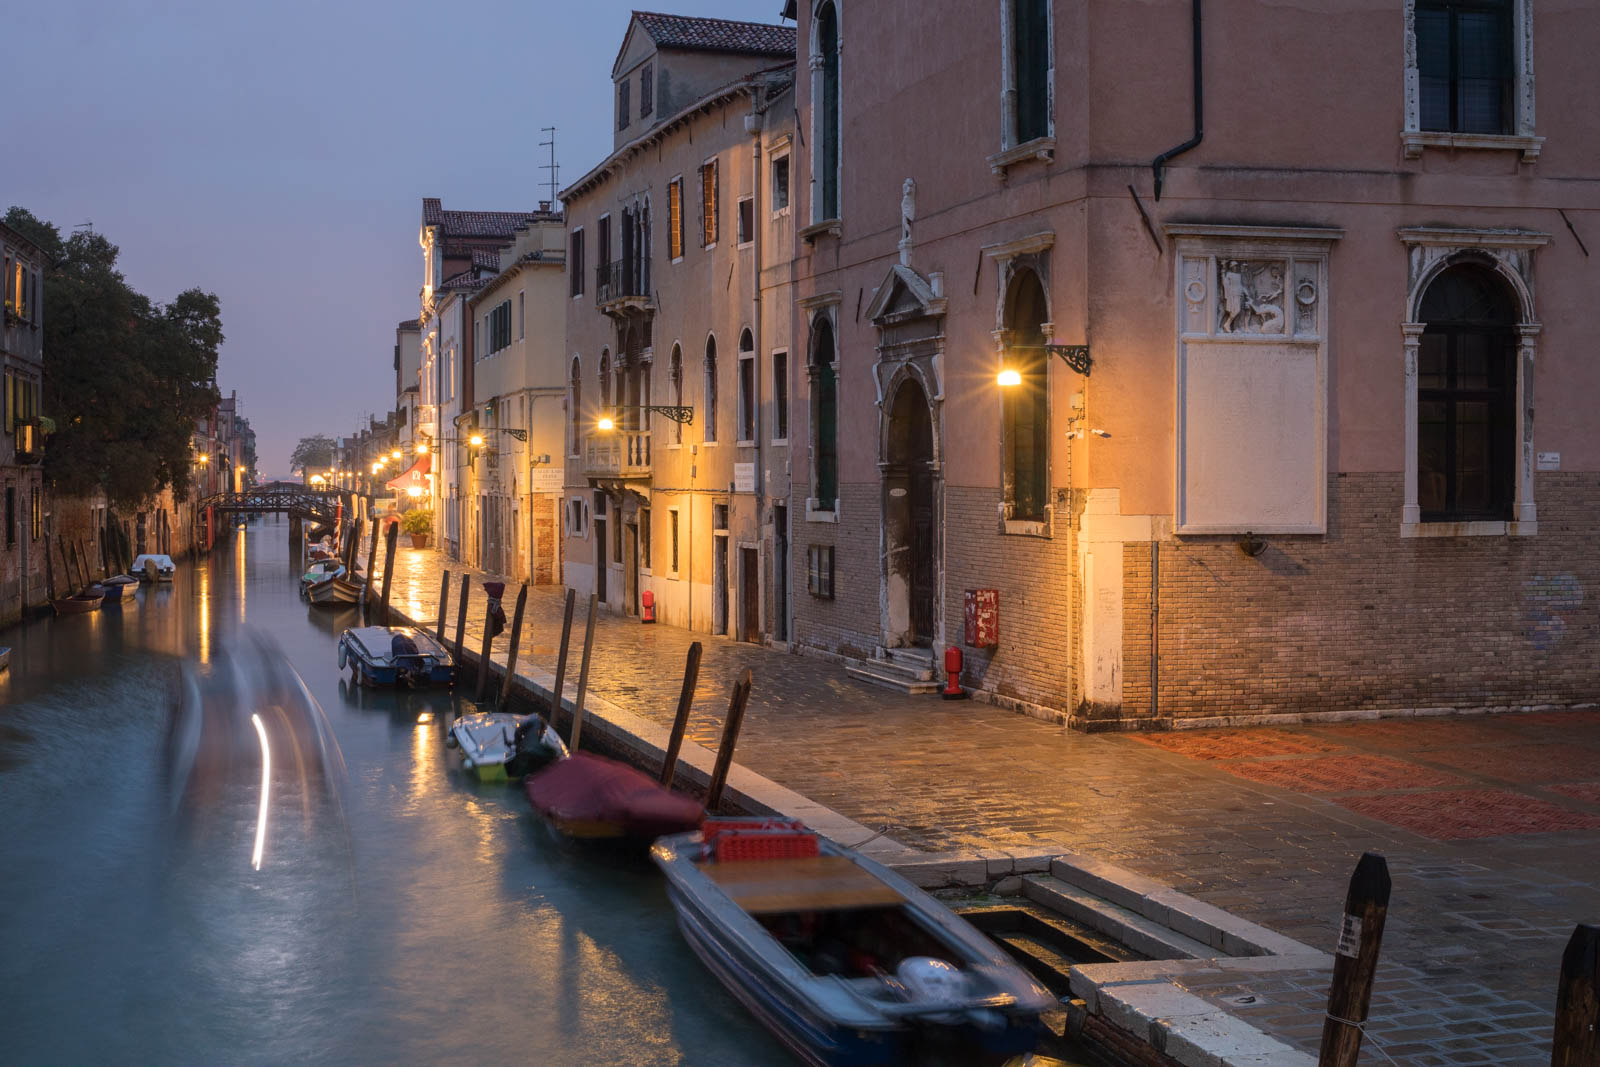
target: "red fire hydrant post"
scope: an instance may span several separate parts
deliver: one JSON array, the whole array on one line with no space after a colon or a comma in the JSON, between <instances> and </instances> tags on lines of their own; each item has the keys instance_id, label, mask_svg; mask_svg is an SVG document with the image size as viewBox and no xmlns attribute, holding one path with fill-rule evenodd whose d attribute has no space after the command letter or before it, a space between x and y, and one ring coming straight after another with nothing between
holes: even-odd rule
<instances>
[{"instance_id":1,"label":"red fire hydrant post","mask_svg":"<svg viewBox=\"0 0 1600 1067\"><path fill-rule=\"evenodd\" d=\"M645 589L641 596L641 624L656 623L653 591Z\"/></svg>"},{"instance_id":2,"label":"red fire hydrant post","mask_svg":"<svg viewBox=\"0 0 1600 1067\"><path fill-rule=\"evenodd\" d=\"M960 677L963 665L963 654L960 647L952 645L947 647L944 654L944 668L948 675L948 682L941 694L943 699L950 700L964 699L967 695L960 685Z\"/></svg>"}]
</instances>

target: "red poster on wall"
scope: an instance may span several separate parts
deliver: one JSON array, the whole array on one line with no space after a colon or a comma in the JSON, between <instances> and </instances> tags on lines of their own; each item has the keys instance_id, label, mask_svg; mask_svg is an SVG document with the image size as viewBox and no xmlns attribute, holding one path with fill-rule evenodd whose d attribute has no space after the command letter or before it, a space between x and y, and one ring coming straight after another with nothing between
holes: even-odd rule
<instances>
[{"instance_id":1,"label":"red poster on wall","mask_svg":"<svg viewBox=\"0 0 1600 1067\"><path fill-rule=\"evenodd\" d=\"M998 591L994 589L970 589L965 591L965 644L970 647L981 648L996 647L998 640Z\"/></svg>"}]
</instances>

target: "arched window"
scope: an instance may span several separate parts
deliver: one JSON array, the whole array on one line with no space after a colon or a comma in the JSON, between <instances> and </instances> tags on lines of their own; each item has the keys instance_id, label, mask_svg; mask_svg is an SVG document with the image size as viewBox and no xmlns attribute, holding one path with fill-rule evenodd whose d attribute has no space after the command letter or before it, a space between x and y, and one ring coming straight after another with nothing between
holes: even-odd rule
<instances>
[{"instance_id":1,"label":"arched window","mask_svg":"<svg viewBox=\"0 0 1600 1067\"><path fill-rule=\"evenodd\" d=\"M717 441L717 408L718 390L716 345L714 335L708 335L705 351L705 409L704 442L713 443Z\"/></svg>"},{"instance_id":2,"label":"arched window","mask_svg":"<svg viewBox=\"0 0 1600 1067\"><path fill-rule=\"evenodd\" d=\"M1422 299L1419 317L1424 324L1417 361L1417 489L1422 521L1510 520L1515 490L1517 302L1505 283L1489 268L1469 263L1449 267L1430 284Z\"/></svg>"},{"instance_id":3,"label":"arched window","mask_svg":"<svg viewBox=\"0 0 1600 1067\"><path fill-rule=\"evenodd\" d=\"M1004 497L1011 520L1039 522L1044 521L1048 486L1048 366L1043 323L1049 320L1045 296L1037 273L1022 269L1013 279L1006 306L1007 368L1017 372L1021 382L1003 389L1003 461Z\"/></svg>"},{"instance_id":4,"label":"arched window","mask_svg":"<svg viewBox=\"0 0 1600 1067\"><path fill-rule=\"evenodd\" d=\"M675 343L672 348L670 360L670 383L672 388L673 406L683 407L684 395L684 386L681 347ZM673 420L674 443L682 444L683 425L680 421Z\"/></svg>"},{"instance_id":5,"label":"arched window","mask_svg":"<svg viewBox=\"0 0 1600 1067\"><path fill-rule=\"evenodd\" d=\"M839 218L840 102L840 58L838 17L834 4L828 1L816 9L814 36L814 54L820 57L820 66L813 80L813 92L816 121L815 155L813 161L813 180L816 193L813 199L813 222Z\"/></svg>"},{"instance_id":6,"label":"arched window","mask_svg":"<svg viewBox=\"0 0 1600 1067\"><path fill-rule=\"evenodd\" d=\"M609 414L612 405L611 388L611 369L609 351L603 348L599 363L599 392L600 406L602 414Z\"/></svg>"},{"instance_id":7,"label":"arched window","mask_svg":"<svg viewBox=\"0 0 1600 1067\"><path fill-rule=\"evenodd\" d=\"M754 343L752 331L747 328L742 331L739 342L737 392L738 390L738 417L737 440L743 442L754 442L756 434L756 412L757 406Z\"/></svg>"},{"instance_id":8,"label":"arched window","mask_svg":"<svg viewBox=\"0 0 1600 1067\"><path fill-rule=\"evenodd\" d=\"M812 479L814 506L816 511L835 511L838 491L838 399L834 337L831 321L823 314L818 318L813 330L809 362L811 385L812 436Z\"/></svg>"},{"instance_id":9,"label":"arched window","mask_svg":"<svg viewBox=\"0 0 1600 1067\"><path fill-rule=\"evenodd\" d=\"M581 360L576 356L572 359L570 373L570 399L571 437L570 454L575 456L581 453L581 431L582 409L581 384Z\"/></svg>"}]
</instances>

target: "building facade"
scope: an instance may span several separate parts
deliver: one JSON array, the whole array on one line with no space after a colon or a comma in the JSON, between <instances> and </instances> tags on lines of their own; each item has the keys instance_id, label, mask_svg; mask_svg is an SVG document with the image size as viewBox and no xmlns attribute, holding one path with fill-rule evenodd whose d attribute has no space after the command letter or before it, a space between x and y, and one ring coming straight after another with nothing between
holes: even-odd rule
<instances>
[{"instance_id":1,"label":"building facade","mask_svg":"<svg viewBox=\"0 0 1600 1067\"><path fill-rule=\"evenodd\" d=\"M648 596L657 620L749 641L787 637L788 361L793 300L789 162L794 143L793 32L786 26L634 13L612 71L616 151L563 192L568 231L566 498L563 516L566 584L625 614L640 614Z\"/></svg>"},{"instance_id":2,"label":"building facade","mask_svg":"<svg viewBox=\"0 0 1600 1067\"><path fill-rule=\"evenodd\" d=\"M804 0L793 6L806 76L796 89L807 151L796 153L797 292L794 485L796 642L833 655L926 667L948 645L965 651L964 683L992 699L1094 728L1164 726L1349 712L1522 707L1590 702L1600 563L1587 534L1599 508L1600 440L1588 411L1600 371L1580 354L1595 313L1583 295L1587 237L1600 234L1596 144L1579 107L1534 109L1535 76L1551 101L1576 84L1600 28L1586 13L1511 0L1467 6L1416 1L1320 12L1253 2L1208 12L1180 0L1075 5L1041 0L935 4L918 18L936 31L910 35L892 6ZM927 71L914 100L885 71Z\"/></svg>"},{"instance_id":3,"label":"building facade","mask_svg":"<svg viewBox=\"0 0 1600 1067\"><path fill-rule=\"evenodd\" d=\"M46 505L41 467L44 447L44 426L41 420L40 403L44 373L43 332L43 279L46 265L42 251L17 232L0 223L0 290L3 294L3 322L0 326L0 364L3 368L4 435L0 442L0 479L4 484L5 533L0 542L0 625L11 623L45 602Z\"/></svg>"}]
</instances>

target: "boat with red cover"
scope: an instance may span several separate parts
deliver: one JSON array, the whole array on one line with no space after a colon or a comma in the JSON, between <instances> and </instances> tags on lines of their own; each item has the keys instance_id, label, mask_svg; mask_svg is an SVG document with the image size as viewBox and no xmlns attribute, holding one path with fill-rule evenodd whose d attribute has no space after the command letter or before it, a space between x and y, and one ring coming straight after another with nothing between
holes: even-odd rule
<instances>
[{"instance_id":1,"label":"boat with red cover","mask_svg":"<svg viewBox=\"0 0 1600 1067\"><path fill-rule=\"evenodd\" d=\"M564 835L576 838L622 838L649 841L659 836L686 832L699 828L706 816L699 802L668 790L639 770L618 761L585 752L575 752L525 779L522 787L534 809Z\"/></svg>"}]
</instances>

